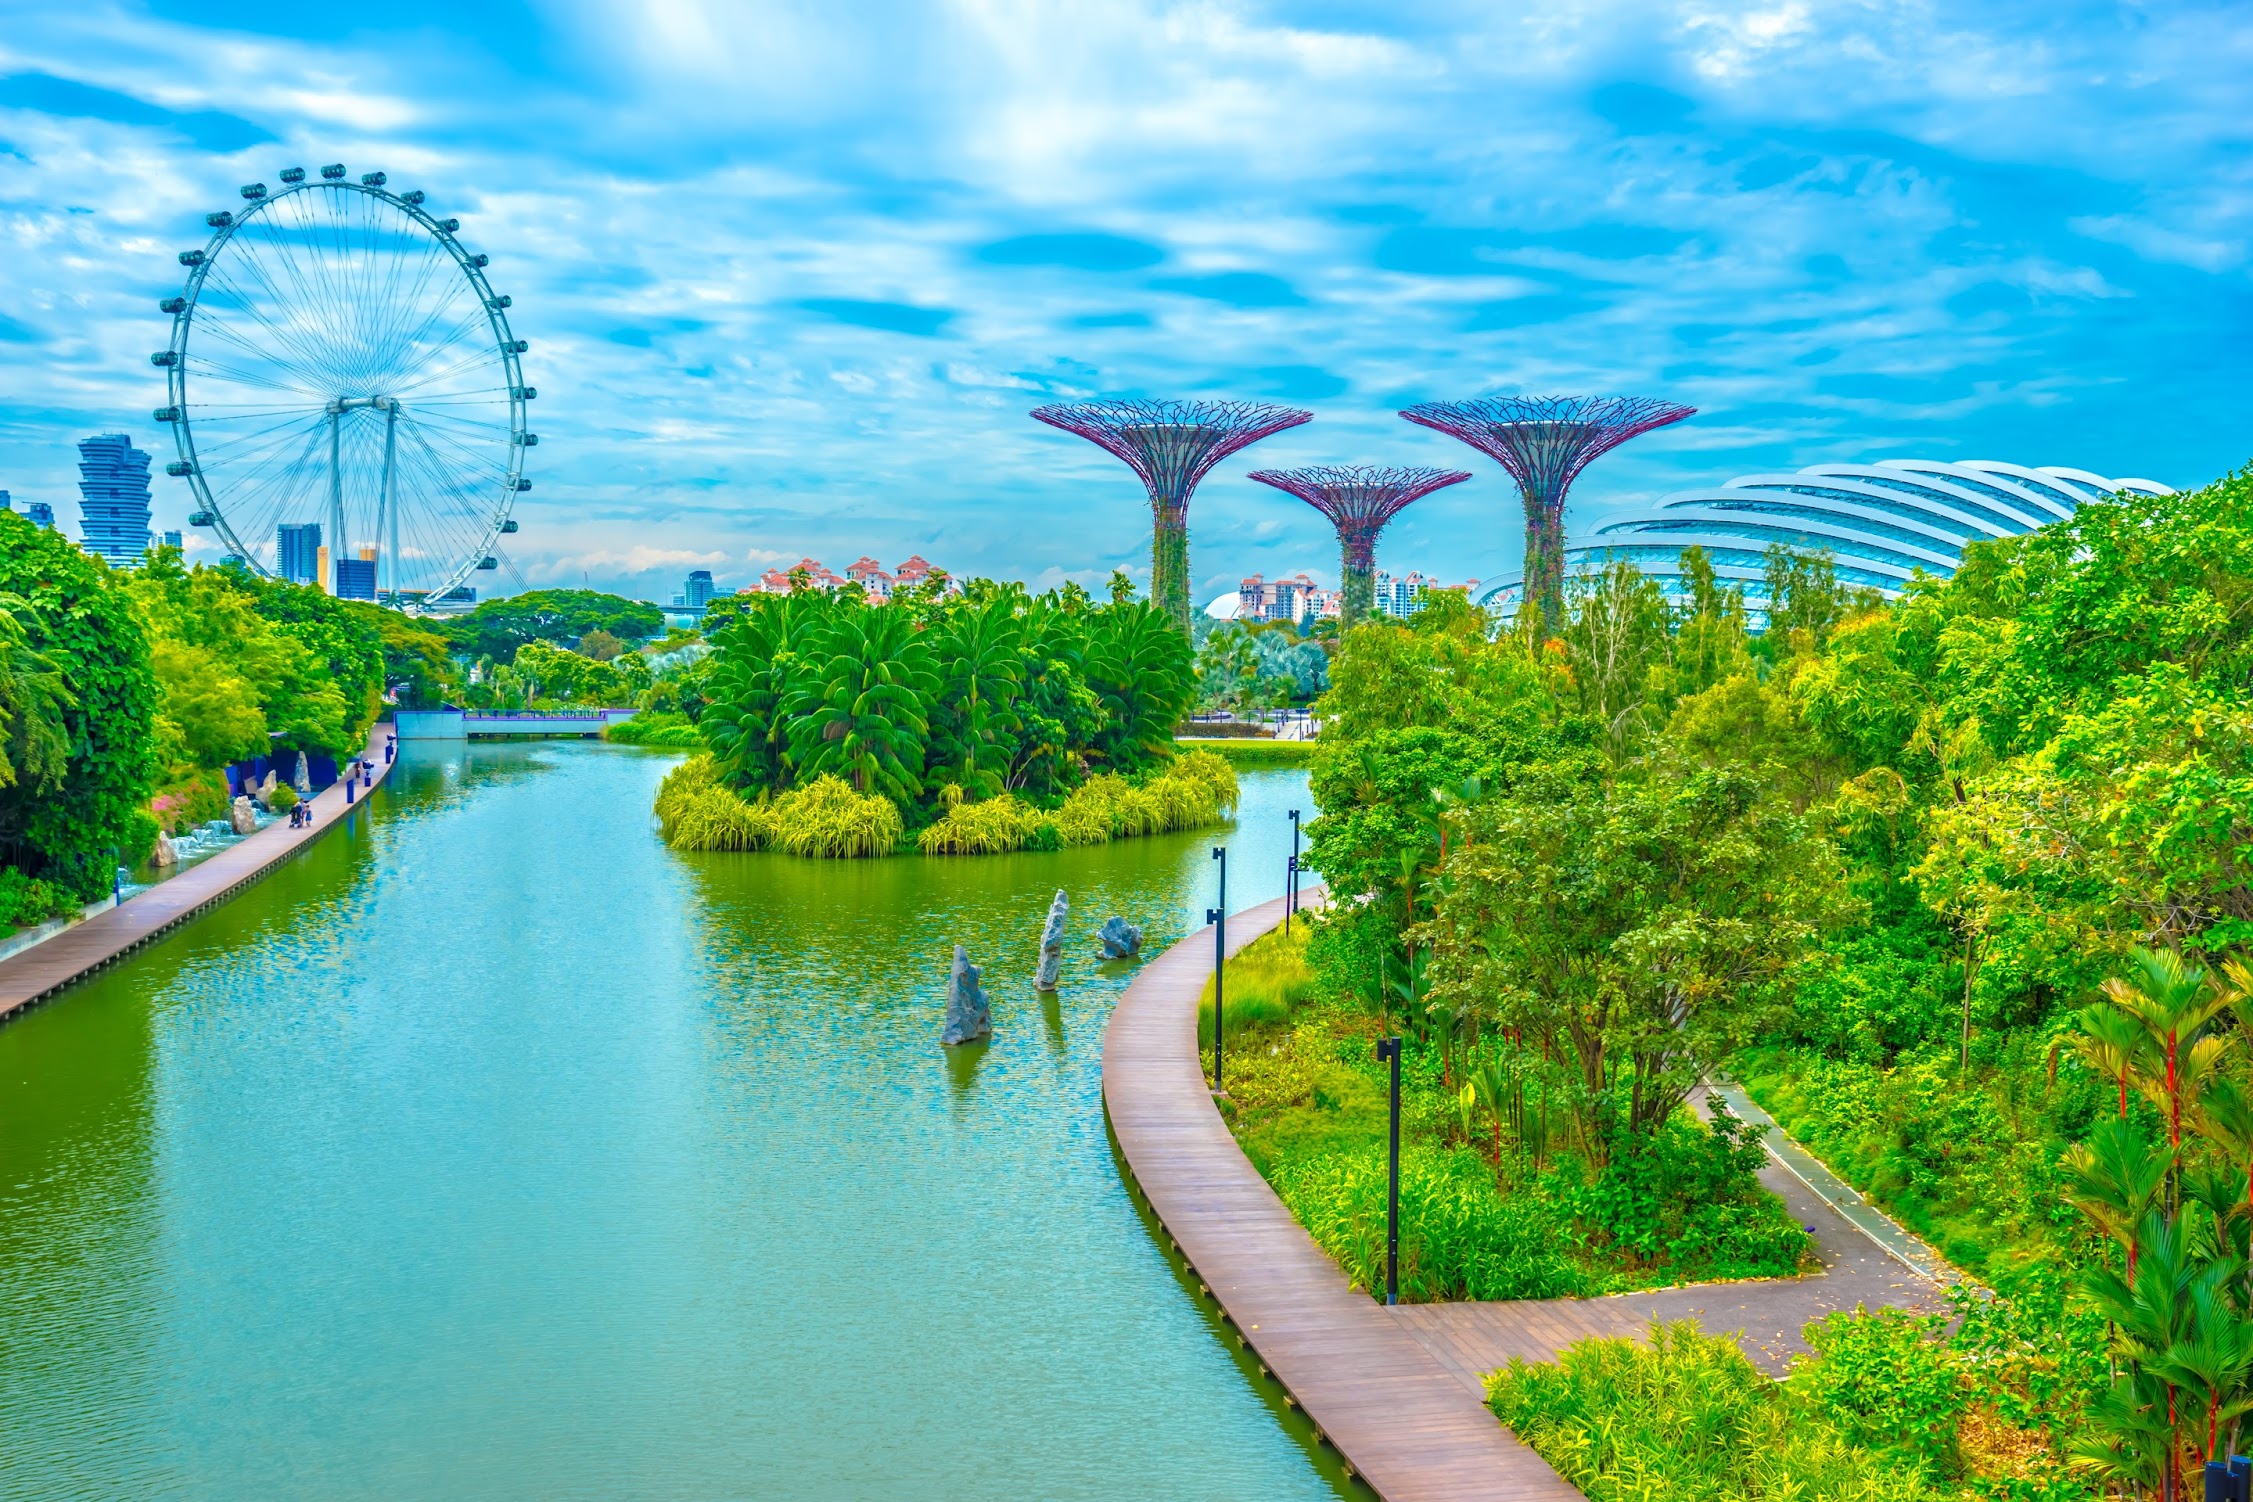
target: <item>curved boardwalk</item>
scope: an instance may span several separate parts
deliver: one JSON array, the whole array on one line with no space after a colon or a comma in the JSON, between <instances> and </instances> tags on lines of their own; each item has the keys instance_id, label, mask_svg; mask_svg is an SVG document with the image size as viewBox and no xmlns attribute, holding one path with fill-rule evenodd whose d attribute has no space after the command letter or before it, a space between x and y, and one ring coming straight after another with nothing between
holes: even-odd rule
<instances>
[{"instance_id":1,"label":"curved boardwalk","mask_svg":"<svg viewBox=\"0 0 2253 1502\"><path fill-rule=\"evenodd\" d=\"M317 821L311 828L294 828L280 821L123 903L0 961L0 1021L4 1021L153 940L241 890L277 864L340 823L348 810L341 780L312 799ZM391 727L383 722L372 728L363 756L374 764L379 787L391 769L382 752Z\"/></svg>"},{"instance_id":2,"label":"curved boardwalk","mask_svg":"<svg viewBox=\"0 0 2253 1502\"><path fill-rule=\"evenodd\" d=\"M1195 1010L1211 966L1212 936L1208 927L1183 940L1146 965L1113 1012L1103 1049L1104 1097L1120 1147L1153 1211L1239 1334L1360 1477L1389 1502L1460 1499L1576 1499L1581 1495L1500 1425L1474 1394L1384 1307L1352 1289L1335 1264L1297 1224L1242 1153L1212 1103L1195 1044ZM1233 916L1230 934L1245 943L1280 923L1285 903L1279 899Z\"/></svg>"}]
</instances>

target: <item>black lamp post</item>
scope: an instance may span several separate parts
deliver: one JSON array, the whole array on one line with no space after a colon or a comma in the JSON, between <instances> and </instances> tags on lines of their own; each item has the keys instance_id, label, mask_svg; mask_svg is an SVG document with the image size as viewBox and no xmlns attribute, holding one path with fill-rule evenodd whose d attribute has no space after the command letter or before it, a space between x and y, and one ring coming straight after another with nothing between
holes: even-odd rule
<instances>
[{"instance_id":1,"label":"black lamp post","mask_svg":"<svg viewBox=\"0 0 2253 1502\"><path fill-rule=\"evenodd\" d=\"M1300 810L1293 808L1289 813L1292 829L1293 844L1287 874L1287 899L1285 931L1288 936L1298 904L1300 832Z\"/></svg>"},{"instance_id":2,"label":"black lamp post","mask_svg":"<svg viewBox=\"0 0 2253 1502\"><path fill-rule=\"evenodd\" d=\"M1225 934L1226 916L1226 847L1213 847L1212 858L1220 863L1219 892L1219 906L1207 910L1207 922L1214 926L1216 943L1214 981L1214 1094L1225 1094L1222 1076L1224 1023L1224 983L1226 948Z\"/></svg>"},{"instance_id":3,"label":"black lamp post","mask_svg":"<svg viewBox=\"0 0 2253 1502\"><path fill-rule=\"evenodd\" d=\"M1376 1047L1378 1060L1390 1065L1389 1135L1385 1303L1389 1306L1398 1303L1397 1271L1399 1242L1399 1185L1402 1040L1398 1035L1378 1040Z\"/></svg>"}]
</instances>

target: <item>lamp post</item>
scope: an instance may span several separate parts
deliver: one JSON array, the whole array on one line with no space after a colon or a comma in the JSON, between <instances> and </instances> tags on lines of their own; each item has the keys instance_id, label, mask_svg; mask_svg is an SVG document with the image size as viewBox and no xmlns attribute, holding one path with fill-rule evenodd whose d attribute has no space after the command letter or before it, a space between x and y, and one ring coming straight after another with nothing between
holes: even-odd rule
<instances>
[{"instance_id":1,"label":"lamp post","mask_svg":"<svg viewBox=\"0 0 2253 1502\"><path fill-rule=\"evenodd\" d=\"M1398 1303L1397 1271L1399 1242L1399 1185L1402 1040L1398 1035L1378 1040L1376 1047L1378 1061L1389 1062L1390 1101L1389 1105L1386 1276L1385 1302L1389 1306Z\"/></svg>"},{"instance_id":2,"label":"lamp post","mask_svg":"<svg viewBox=\"0 0 2253 1502\"><path fill-rule=\"evenodd\" d=\"M1285 933L1289 934L1298 903L1300 831L1301 810L1294 808L1288 812L1292 827L1292 852L1287 870L1287 897Z\"/></svg>"},{"instance_id":3,"label":"lamp post","mask_svg":"<svg viewBox=\"0 0 2253 1502\"><path fill-rule=\"evenodd\" d=\"M1214 1010L1214 1095L1225 1095L1223 1080L1224 989L1226 949L1225 933L1226 917L1226 847L1213 847L1212 858L1219 863L1219 906L1207 910L1207 920L1215 929Z\"/></svg>"}]
</instances>

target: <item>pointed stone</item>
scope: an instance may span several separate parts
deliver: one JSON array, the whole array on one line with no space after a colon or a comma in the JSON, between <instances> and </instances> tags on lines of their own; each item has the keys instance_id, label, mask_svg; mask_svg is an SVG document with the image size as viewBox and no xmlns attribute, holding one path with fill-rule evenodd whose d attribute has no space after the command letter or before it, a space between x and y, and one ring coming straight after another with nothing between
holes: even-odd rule
<instances>
[{"instance_id":1,"label":"pointed stone","mask_svg":"<svg viewBox=\"0 0 2253 1502\"><path fill-rule=\"evenodd\" d=\"M971 964L965 948L955 945L949 984L945 1025L940 1042L947 1045L964 1044L989 1034L991 1029L987 999L979 984L980 968Z\"/></svg>"},{"instance_id":2,"label":"pointed stone","mask_svg":"<svg viewBox=\"0 0 2253 1502\"><path fill-rule=\"evenodd\" d=\"M1058 986L1064 938L1069 908L1067 894L1061 888L1056 893L1046 919L1041 945L1041 953L1035 988L1042 992L1054 992Z\"/></svg>"}]
</instances>

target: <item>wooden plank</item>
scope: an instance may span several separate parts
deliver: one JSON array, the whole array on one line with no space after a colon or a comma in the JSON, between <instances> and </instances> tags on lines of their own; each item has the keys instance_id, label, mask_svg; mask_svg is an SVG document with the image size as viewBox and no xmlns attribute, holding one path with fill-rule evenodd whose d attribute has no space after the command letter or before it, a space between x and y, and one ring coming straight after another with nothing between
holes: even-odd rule
<instances>
[{"instance_id":1,"label":"wooden plank","mask_svg":"<svg viewBox=\"0 0 2253 1502\"><path fill-rule=\"evenodd\" d=\"M1197 1002L1211 967L1213 936L1208 927L1147 963L1115 1010L1106 1031L1103 1058L1104 1097L1115 1134L1140 1192L1235 1329L1357 1475L1389 1502L1451 1502L1456 1499L1562 1502L1580 1495L1486 1411L1461 1374L1441 1363L1392 1312L1351 1288L1334 1263L1300 1227L1244 1157L1213 1104L1195 1044ZM1279 899L1230 918L1231 937L1244 944L1282 922L1284 903Z\"/></svg>"},{"instance_id":2,"label":"wooden plank","mask_svg":"<svg viewBox=\"0 0 2253 1502\"><path fill-rule=\"evenodd\" d=\"M309 829L278 822L146 892L0 961L0 1023L49 998L232 896L341 822L348 811L342 779L312 799L316 821ZM363 757L373 763L379 787L394 766L382 754L391 727L380 723L372 729Z\"/></svg>"}]
</instances>

